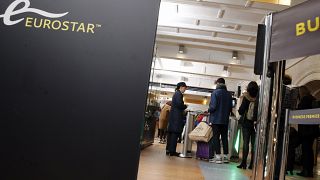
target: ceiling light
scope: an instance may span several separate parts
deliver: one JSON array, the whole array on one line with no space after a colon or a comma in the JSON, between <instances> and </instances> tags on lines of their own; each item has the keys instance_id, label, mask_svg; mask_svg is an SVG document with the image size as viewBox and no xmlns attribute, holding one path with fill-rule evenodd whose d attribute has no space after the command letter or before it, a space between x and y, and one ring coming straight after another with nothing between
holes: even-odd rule
<instances>
[{"instance_id":1,"label":"ceiling light","mask_svg":"<svg viewBox=\"0 0 320 180\"><path fill-rule=\"evenodd\" d=\"M237 58L238 60L238 51L233 51L232 54L232 58L236 60Z\"/></svg>"},{"instance_id":2,"label":"ceiling light","mask_svg":"<svg viewBox=\"0 0 320 180\"><path fill-rule=\"evenodd\" d=\"M230 25L226 25L224 23L221 27L230 29L234 29L235 27Z\"/></svg>"},{"instance_id":3,"label":"ceiling light","mask_svg":"<svg viewBox=\"0 0 320 180\"><path fill-rule=\"evenodd\" d=\"M245 6L247 8L252 6L253 2L251 0L247 0Z\"/></svg>"},{"instance_id":4,"label":"ceiling light","mask_svg":"<svg viewBox=\"0 0 320 180\"><path fill-rule=\"evenodd\" d=\"M224 66L223 69L223 71L228 71L228 66Z\"/></svg>"},{"instance_id":5,"label":"ceiling light","mask_svg":"<svg viewBox=\"0 0 320 180\"><path fill-rule=\"evenodd\" d=\"M179 54L184 54L185 53L185 49L184 45L179 45L179 51L178 49Z\"/></svg>"},{"instance_id":6,"label":"ceiling light","mask_svg":"<svg viewBox=\"0 0 320 180\"><path fill-rule=\"evenodd\" d=\"M276 4L290 6L291 5L291 1L293 0L252 0L250 1L260 2L267 3Z\"/></svg>"},{"instance_id":7,"label":"ceiling light","mask_svg":"<svg viewBox=\"0 0 320 180\"><path fill-rule=\"evenodd\" d=\"M226 10L220 9L218 12L217 18L223 18L225 11Z\"/></svg>"},{"instance_id":8,"label":"ceiling light","mask_svg":"<svg viewBox=\"0 0 320 180\"><path fill-rule=\"evenodd\" d=\"M229 77L231 73L230 72L228 69L230 68L228 66L224 66L223 68L223 72L222 76L227 77Z\"/></svg>"},{"instance_id":9,"label":"ceiling light","mask_svg":"<svg viewBox=\"0 0 320 180\"><path fill-rule=\"evenodd\" d=\"M238 25L235 25L234 29L236 30L240 30L241 26L237 24Z\"/></svg>"},{"instance_id":10,"label":"ceiling light","mask_svg":"<svg viewBox=\"0 0 320 180\"><path fill-rule=\"evenodd\" d=\"M188 78L186 77L181 77L181 81L186 82L188 81Z\"/></svg>"},{"instance_id":11,"label":"ceiling light","mask_svg":"<svg viewBox=\"0 0 320 180\"><path fill-rule=\"evenodd\" d=\"M196 19L195 24L199 26L200 24L200 20L197 20Z\"/></svg>"},{"instance_id":12,"label":"ceiling light","mask_svg":"<svg viewBox=\"0 0 320 180\"><path fill-rule=\"evenodd\" d=\"M217 36L217 32L212 32L212 37L216 37Z\"/></svg>"},{"instance_id":13,"label":"ceiling light","mask_svg":"<svg viewBox=\"0 0 320 180\"><path fill-rule=\"evenodd\" d=\"M207 97L205 97L203 101L203 105L206 105L208 101Z\"/></svg>"}]
</instances>

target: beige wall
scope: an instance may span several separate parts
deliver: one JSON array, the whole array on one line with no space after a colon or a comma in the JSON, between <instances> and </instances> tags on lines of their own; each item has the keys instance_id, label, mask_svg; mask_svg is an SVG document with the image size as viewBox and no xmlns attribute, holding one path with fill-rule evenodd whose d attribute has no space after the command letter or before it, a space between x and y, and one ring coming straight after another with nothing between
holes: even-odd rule
<instances>
[{"instance_id":1,"label":"beige wall","mask_svg":"<svg viewBox=\"0 0 320 180\"><path fill-rule=\"evenodd\" d=\"M293 83L292 81L293 86L298 86L307 85L309 89L313 95L320 99L320 82L317 80L320 80L320 55L315 55L317 56L313 56L303 59L293 60L293 62L288 62L288 67L287 65L286 73L290 75L292 77Z\"/></svg>"}]
</instances>

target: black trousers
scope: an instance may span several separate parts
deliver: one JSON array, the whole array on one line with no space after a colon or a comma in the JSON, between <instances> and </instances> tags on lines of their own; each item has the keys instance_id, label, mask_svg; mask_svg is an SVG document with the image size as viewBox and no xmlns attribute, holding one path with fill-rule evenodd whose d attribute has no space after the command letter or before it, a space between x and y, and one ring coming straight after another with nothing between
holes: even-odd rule
<instances>
[{"instance_id":1,"label":"black trousers","mask_svg":"<svg viewBox=\"0 0 320 180\"><path fill-rule=\"evenodd\" d=\"M229 150L228 149L228 126L226 125L221 125L213 124L212 127L213 132L213 136L211 145L215 153L215 154L220 155L221 153L221 151L220 136L222 141L223 147L223 154L227 155Z\"/></svg>"},{"instance_id":2,"label":"black trousers","mask_svg":"<svg viewBox=\"0 0 320 180\"><path fill-rule=\"evenodd\" d=\"M249 152L249 144L251 141L251 163L249 164L253 163L254 156L254 152L255 136L255 131L254 127L244 127L242 128L243 136L243 155L242 162L243 164L247 164L247 160Z\"/></svg>"},{"instance_id":3,"label":"black trousers","mask_svg":"<svg viewBox=\"0 0 320 180\"><path fill-rule=\"evenodd\" d=\"M291 143L290 145L290 141L289 139L289 144L287 158L287 165L286 170L288 171L292 171L294 170L295 156L295 145L294 147Z\"/></svg>"},{"instance_id":4,"label":"black trousers","mask_svg":"<svg viewBox=\"0 0 320 180\"><path fill-rule=\"evenodd\" d=\"M166 138L166 133L167 135L166 129L161 129L159 130L160 132L160 138L161 140L165 140Z\"/></svg>"},{"instance_id":5,"label":"black trousers","mask_svg":"<svg viewBox=\"0 0 320 180\"><path fill-rule=\"evenodd\" d=\"M176 152L177 142L178 138L180 135L180 133L176 133L170 132L168 134L167 140L167 144L166 148L167 152L174 153Z\"/></svg>"},{"instance_id":6,"label":"black trousers","mask_svg":"<svg viewBox=\"0 0 320 180\"><path fill-rule=\"evenodd\" d=\"M303 171L305 171L311 174L313 173L314 161L313 145L315 137L303 137L302 142L302 161Z\"/></svg>"}]
</instances>

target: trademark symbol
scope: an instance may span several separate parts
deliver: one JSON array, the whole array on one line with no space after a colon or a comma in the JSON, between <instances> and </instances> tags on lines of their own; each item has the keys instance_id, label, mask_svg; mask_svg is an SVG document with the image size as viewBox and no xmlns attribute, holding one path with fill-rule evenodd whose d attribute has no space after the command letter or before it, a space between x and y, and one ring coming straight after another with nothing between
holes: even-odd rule
<instances>
[{"instance_id":1,"label":"trademark symbol","mask_svg":"<svg viewBox=\"0 0 320 180\"><path fill-rule=\"evenodd\" d=\"M96 24L97 29L98 28L102 27L102 25L100 24Z\"/></svg>"}]
</instances>

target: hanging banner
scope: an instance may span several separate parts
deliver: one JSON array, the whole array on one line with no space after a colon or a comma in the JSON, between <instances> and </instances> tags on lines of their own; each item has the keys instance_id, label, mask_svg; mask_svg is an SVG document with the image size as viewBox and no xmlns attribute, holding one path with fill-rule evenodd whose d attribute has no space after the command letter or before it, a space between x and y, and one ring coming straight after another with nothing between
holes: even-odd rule
<instances>
[{"instance_id":1,"label":"hanging banner","mask_svg":"<svg viewBox=\"0 0 320 180\"><path fill-rule=\"evenodd\" d=\"M0 64L0 160L0 180L100 180L104 179L113 180L136 180L140 154L140 139L141 125L144 120L144 115L154 48L160 0L1 0L0 7L0 47L1 51Z\"/></svg>"},{"instance_id":2,"label":"hanging banner","mask_svg":"<svg viewBox=\"0 0 320 180\"><path fill-rule=\"evenodd\" d=\"M290 111L289 114L289 123L292 124L320 124L320 109L310 109L306 110L300 110Z\"/></svg>"},{"instance_id":3,"label":"hanging banner","mask_svg":"<svg viewBox=\"0 0 320 180\"><path fill-rule=\"evenodd\" d=\"M320 52L320 0L310 0L306 2L293 7L278 13L273 14L273 19L271 41L270 62L273 62L283 60L287 60L295 58L319 54Z\"/></svg>"}]
</instances>

